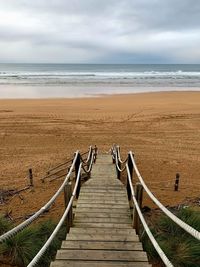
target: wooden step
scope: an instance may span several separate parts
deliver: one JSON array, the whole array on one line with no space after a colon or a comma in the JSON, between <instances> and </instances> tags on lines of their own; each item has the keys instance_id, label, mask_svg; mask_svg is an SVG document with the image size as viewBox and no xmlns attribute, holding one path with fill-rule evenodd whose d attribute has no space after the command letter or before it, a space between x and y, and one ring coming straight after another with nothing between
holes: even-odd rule
<instances>
[{"instance_id":1,"label":"wooden step","mask_svg":"<svg viewBox=\"0 0 200 267\"><path fill-rule=\"evenodd\" d=\"M135 234L136 236L135 230L131 228L120 229L114 228L81 228L71 227L70 229L70 233L89 234L106 234L121 235L125 235L127 236L131 234Z\"/></svg>"},{"instance_id":2,"label":"wooden step","mask_svg":"<svg viewBox=\"0 0 200 267\"><path fill-rule=\"evenodd\" d=\"M81 208L96 208L96 210L105 208L109 208L113 209L111 208L119 209L117 208L122 209L120 208L124 209L122 208L127 209L128 207L128 203L126 204L119 204L115 203L115 204L110 203L112 204L108 203L102 204L91 202L93 203L79 203L78 201L77 205L77 209L78 207Z\"/></svg>"},{"instance_id":3,"label":"wooden step","mask_svg":"<svg viewBox=\"0 0 200 267\"><path fill-rule=\"evenodd\" d=\"M94 213L90 212L86 213L87 212L82 213L84 212L76 212L75 215L75 219L88 218L117 218L119 219L124 218L128 218L130 220L131 218L130 213L126 213L123 215L122 215L115 213L111 213L113 214L109 213L101 212L102 213L98 212L92 212Z\"/></svg>"},{"instance_id":4,"label":"wooden step","mask_svg":"<svg viewBox=\"0 0 200 267\"><path fill-rule=\"evenodd\" d=\"M114 213L121 214L125 214L130 213L130 209L128 208L101 208L97 209L96 207L76 207L75 211L76 213L79 212L103 212L112 214Z\"/></svg>"},{"instance_id":5,"label":"wooden step","mask_svg":"<svg viewBox=\"0 0 200 267\"><path fill-rule=\"evenodd\" d=\"M130 228L128 229L132 228L130 223L124 224L126 223L121 224L113 223L89 223L83 222L85 223L79 222L81 223L77 222L72 226L76 227L80 227L95 228L117 228L115 229L124 228Z\"/></svg>"},{"instance_id":6,"label":"wooden step","mask_svg":"<svg viewBox=\"0 0 200 267\"><path fill-rule=\"evenodd\" d=\"M148 267L152 266L145 262L119 262L113 261L115 262L107 261L90 261L72 260L56 260L56 261L51 263L50 267Z\"/></svg>"},{"instance_id":7,"label":"wooden step","mask_svg":"<svg viewBox=\"0 0 200 267\"><path fill-rule=\"evenodd\" d=\"M97 217L82 217L82 216L80 217L76 216L74 221L75 225L77 223L115 223L119 224L123 223L121 224L128 223L126 224L130 223L130 218L122 218L124 217L120 218L121 217L116 218L112 218L100 217L101 218Z\"/></svg>"},{"instance_id":8,"label":"wooden step","mask_svg":"<svg viewBox=\"0 0 200 267\"><path fill-rule=\"evenodd\" d=\"M105 250L79 250L73 249L75 250L60 249L57 253L56 258L58 259L75 260L73 259L80 260L100 261L102 260L113 261L134 262L145 262L147 261L147 257L145 252L141 251L119 251L111 250L113 251Z\"/></svg>"},{"instance_id":9,"label":"wooden step","mask_svg":"<svg viewBox=\"0 0 200 267\"><path fill-rule=\"evenodd\" d=\"M125 241L92 241L78 240L76 241L72 240L62 241L62 249L76 249L81 250L79 249L94 250L114 250L137 251L141 251L143 250L142 246L140 242Z\"/></svg>"},{"instance_id":10,"label":"wooden step","mask_svg":"<svg viewBox=\"0 0 200 267\"><path fill-rule=\"evenodd\" d=\"M110 205L117 204L126 204L127 206L128 202L127 204L127 200L123 199L121 200L117 199L119 200L111 199L107 199L103 198L105 199L100 198L96 199L95 198L91 199L87 198L85 199L81 198L78 202L80 205L80 203L83 204L88 204L95 201L96 204L112 204Z\"/></svg>"},{"instance_id":11,"label":"wooden step","mask_svg":"<svg viewBox=\"0 0 200 267\"><path fill-rule=\"evenodd\" d=\"M133 233L134 234L129 234L128 236L124 234L125 235L116 235L107 233L105 234L98 234L92 233L94 234L89 234L71 233L71 232L67 235L67 239L65 240L78 240L95 241L120 241L124 242L126 241L130 241L134 242L139 241L138 236Z\"/></svg>"}]
</instances>

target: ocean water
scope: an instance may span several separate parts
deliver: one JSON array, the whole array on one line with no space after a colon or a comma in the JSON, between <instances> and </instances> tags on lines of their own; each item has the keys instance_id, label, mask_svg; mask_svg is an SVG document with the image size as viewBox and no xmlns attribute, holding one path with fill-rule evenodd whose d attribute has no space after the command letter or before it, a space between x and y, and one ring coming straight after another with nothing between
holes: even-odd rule
<instances>
[{"instance_id":1,"label":"ocean water","mask_svg":"<svg viewBox=\"0 0 200 267\"><path fill-rule=\"evenodd\" d=\"M0 98L33 97L79 97L103 94L132 93L156 91L189 90L200 91L200 64L191 65L187 64L114 64L0 64Z\"/></svg>"}]
</instances>

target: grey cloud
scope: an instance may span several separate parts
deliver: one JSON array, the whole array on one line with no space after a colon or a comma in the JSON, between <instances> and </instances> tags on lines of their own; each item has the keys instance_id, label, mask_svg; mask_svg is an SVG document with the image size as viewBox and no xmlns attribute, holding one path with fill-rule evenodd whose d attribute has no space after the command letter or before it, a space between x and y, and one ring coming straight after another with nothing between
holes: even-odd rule
<instances>
[{"instance_id":1,"label":"grey cloud","mask_svg":"<svg viewBox=\"0 0 200 267\"><path fill-rule=\"evenodd\" d=\"M158 0L124 0L120 1L112 0L75 0L71 1L67 0L37 0L33 1L21 0L16 1L10 0L1 0L0 5L0 61L5 61L20 60L16 55L21 46L21 62L31 60L47 62L51 60L56 61L64 60L73 62L77 62L77 54L79 62L109 62L107 61L130 63L133 61L142 62L177 62L190 62L188 54L191 53L191 62L198 62L200 57L198 48L200 44L200 2L195 0L170 0L166 1Z\"/></svg>"}]
</instances>

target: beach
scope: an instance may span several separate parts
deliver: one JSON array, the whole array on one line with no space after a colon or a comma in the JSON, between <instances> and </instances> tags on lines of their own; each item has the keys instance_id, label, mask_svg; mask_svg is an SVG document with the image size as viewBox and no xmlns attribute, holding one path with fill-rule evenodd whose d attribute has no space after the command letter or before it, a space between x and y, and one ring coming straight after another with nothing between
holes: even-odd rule
<instances>
[{"instance_id":1,"label":"beach","mask_svg":"<svg viewBox=\"0 0 200 267\"><path fill-rule=\"evenodd\" d=\"M200 92L158 92L154 93L147 93L120 95L104 95L97 97L80 98L34 99L0 99L0 189L22 188L28 184L28 169L33 168L34 190L21 193L22 198L16 197L10 199L9 203L0 206L0 213L12 211L11 215L14 219L32 213L44 205L61 184L62 178L50 183L49 180L42 184L41 179L49 168L71 157L76 150L83 152L87 151L89 145L97 145L100 153L109 153L111 146L115 143L120 145L123 159L131 149L135 154L135 159L142 176L151 190L163 204L173 206L182 203L187 198L199 197L200 183L199 177L200 167ZM51 212L47 216L59 217L64 208L62 195L54 205L60 205L63 209L57 209L53 207ZM174 192L174 182L176 173L180 173L180 187L178 192ZM145 196L144 205L152 206L151 201Z\"/></svg>"}]
</instances>

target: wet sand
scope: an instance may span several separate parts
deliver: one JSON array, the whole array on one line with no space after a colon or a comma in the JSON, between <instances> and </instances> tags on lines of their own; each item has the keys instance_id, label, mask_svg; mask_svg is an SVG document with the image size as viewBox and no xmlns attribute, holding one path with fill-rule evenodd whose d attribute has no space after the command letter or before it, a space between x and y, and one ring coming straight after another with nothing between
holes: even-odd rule
<instances>
[{"instance_id":1,"label":"wet sand","mask_svg":"<svg viewBox=\"0 0 200 267\"><path fill-rule=\"evenodd\" d=\"M90 144L96 144L101 152L108 152L112 144L117 142L120 146L124 158L129 150L134 151L136 160L140 171L153 193L166 205L175 205L182 202L186 197L199 197L200 185L199 173L200 172L200 92L164 92L162 93L146 93L130 95L103 96L98 98L68 99L0 100L0 189L11 188L20 188L27 185L27 175L29 167L33 169L35 188L32 192L28 191L21 194L23 200L16 196L5 205L0 205L0 212L4 213L11 210L13 219L25 214L30 214L45 204L50 197L57 189L61 183L62 179L52 182L41 183L40 179L48 168L72 156L75 150L86 151ZM63 196L60 197L46 217L56 217L61 215L63 209ZM180 189L177 193L172 190L176 172L180 172ZM144 204L151 206L151 202L146 197Z\"/></svg>"}]
</instances>

